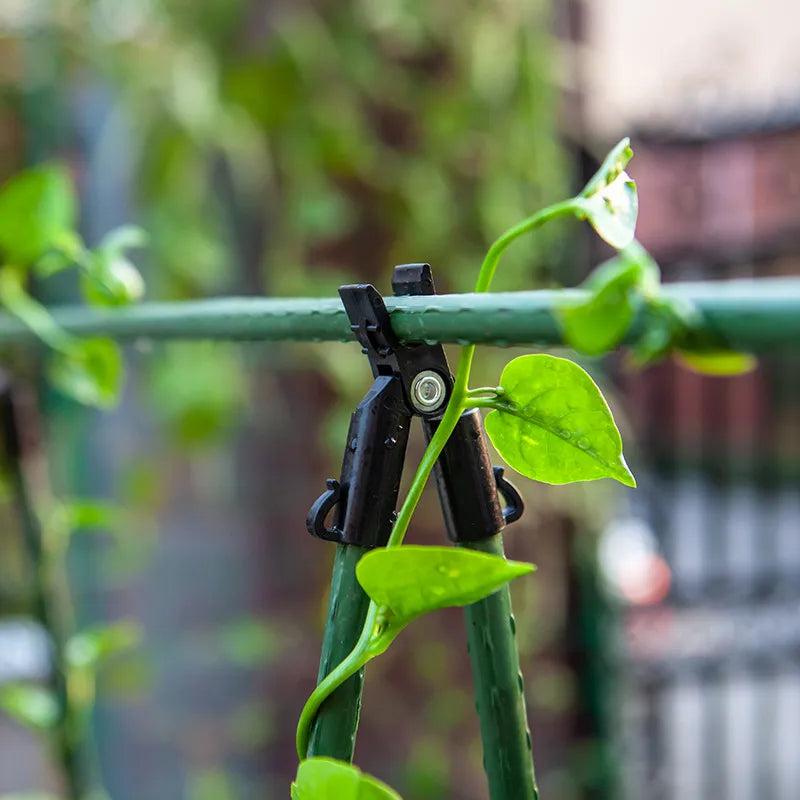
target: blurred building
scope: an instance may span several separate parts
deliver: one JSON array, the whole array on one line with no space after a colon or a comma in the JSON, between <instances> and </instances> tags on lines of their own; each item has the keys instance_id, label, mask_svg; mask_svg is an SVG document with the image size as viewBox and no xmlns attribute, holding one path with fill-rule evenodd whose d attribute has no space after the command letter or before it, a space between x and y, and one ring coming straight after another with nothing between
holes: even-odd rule
<instances>
[{"instance_id":1,"label":"blurred building","mask_svg":"<svg viewBox=\"0 0 800 800\"><path fill-rule=\"evenodd\" d=\"M626 797L794 798L800 781L800 768L793 744L800 735L800 494L796 485L800 460L800 363L796 352L764 356L754 372L737 378L704 378L671 362L637 373L618 371L638 440L640 489L631 499L629 525L655 540L672 573L669 596L649 605L628 604L623 621L623 650L627 663L625 731L619 757L626 773ZM636 154L630 170L638 185L641 203L637 235L660 263L664 280L715 280L800 274L800 68L796 5L778 0L764 4L650 3L616 0L592 3L570 0L562 4L564 116L573 139L599 152L621 135L631 135Z\"/></svg>"}]
</instances>

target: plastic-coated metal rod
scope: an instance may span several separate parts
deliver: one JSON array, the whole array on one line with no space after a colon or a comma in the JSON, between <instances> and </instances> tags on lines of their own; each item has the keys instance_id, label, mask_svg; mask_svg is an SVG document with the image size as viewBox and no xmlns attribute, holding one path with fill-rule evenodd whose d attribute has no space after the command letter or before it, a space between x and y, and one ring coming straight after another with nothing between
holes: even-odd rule
<instances>
[{"instance_id":1,"label":"plastic-coated metal rod","mask_svg":"<svg viewBox=\"0 0 800 800\"><path fill-rule=\"evenodd\" d=\"M118 310L102 310L77 307L52 308L53 316L65 329L79 335L106 335L121 340L146 339L191 339L348 341L354 338L340 300L336 299L222 298L206 300L162 303L152 302ZM561 343L561 334L554 310L561 304L585 296L580 290L549 290L529 292L447 295L386 298L394 330L402 342L480 343L500 346ZM756 352L787 345L800 345L800 278L767 279L668 284L664 289L665 295L693 302L702 315L704 327L717 345ZM34 339L21 322L0 313L0 343ZM648 322L641 313L631 329L635 332Z\"/></svg>"},{"instance_id":2,"label":"plastic-coated metal rod","mask_svg":"<svg viewBox=\"0 0 800 800\"><path fill-rule=\"evenodd\" d=\"M369 599L356 579L355 566L366 550L352 545L338 545L335 557L328 613L323 641L318 683L350 653L360 636L369 604ZM311 731L308 756L327 756L348 762L352 761L361 706L364 672L363 667L327 698L320 708Z\"/></svg>"},{"instance_id":3,"label":"plastic-coated metal rod","mask_svg":"<svg viewBox=\"0 0 800 800\"><path fill-rule=\"evenodd\" d=\"M521 675L509 589L507 585L491 595L465 609L468 648L471 660L475 689L476 706L480 722L484 765L488 780L491 800L538 800L525 702L523 679ZM458 545L494 555L504 556L502 533L491 538Z\"/></svg>"}]
</instances>

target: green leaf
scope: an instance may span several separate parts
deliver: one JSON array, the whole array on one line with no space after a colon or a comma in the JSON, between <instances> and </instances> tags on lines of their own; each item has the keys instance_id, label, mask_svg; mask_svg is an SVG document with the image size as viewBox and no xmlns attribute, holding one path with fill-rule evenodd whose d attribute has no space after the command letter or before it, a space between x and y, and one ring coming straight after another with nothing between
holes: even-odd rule
<instances>
[{"instance_id":1,"label":"green leaf","mask_svg":"<svg viewBox=\"0 0 800 800\"><path fill-rule=\"evenodd\" d=\"M298 768L297 777L291 788L291 800L401 800L400 796L384 783L363 773L356 767L347 763L328 758L315 757L301 762Z\"/></svg>"},{"instance_id":2,"label":"green leaf","mask_svg":"<svg viewBox=\"0 0 800 800\"><path fill-rule=\"evenodd\" d=\"M122 386L123 374L122 356L118 347L112 340L104 338L94 338L76 341L67 353L56 353L51 360L48 371L50 379L59 390L81 403L104 409L110 409L117 403Z\"/></svg>"},{"instance_id":3,"label":"green leaf","mask_svg":"<svg viewBox=\"0 0 800 800\"><path fill-rule=\"evenodd\" d=\"M55 552L65 554L71 536L76 533L109 533L117 535L121 534L121 514L119 508L109 504L79 500L69 502L61 502L55 503L48 514L45 526L45 534L48 545Z\"/></svg>"},{"instance_id":4,"label":"green leaf","mask_svg":"<svg viewBox=\"0 0 800 800\"><path fill-rule=\"evenodd\" d=\"M583 197L588 197L594 194L615 180L625 168L633 156L633 151L630 145L630 139L626 136L609 152L598 170L588 182L580 194Z\"/></svg>"},{"instance_id":5,"label":"green leaf","mask_svg":"<svg viewBox=\"0 0 800 800\"><path fill-rule=\"evenodd\" d=\"M95 251L84 260L84 271L81 282L82 290L85 298L91 305L106 306L115 306L126 305L140 300L144 294L144 282L137 268L124 254L126 249L142 247L147 241L147 234L138 226L123 226L109 232L101 241Z\"/></svg>"},{"instance_id":6,"label":"green leaf","mask_svg":"<svg viewBox=\"0 0 800 800\"><path fill-rule=\"evenodd\" d=\"M35 261L31 268L39 278L47 278L72 267L82 264L87 255L87 250L80 235L74 230L64 230L55 237L51 244L51 248Z\"/></svg>"},{"instance_id":7,"label":"green leaf","mask_svg":"<svg viewBox=\"0 0 800 800\"><path fill-rule=\"evenodd\" d=\"M123 255L112 251L100 251L91 255L87 260L86 270L81 277L81 288L85 299L90 305L101 306L121 306L130 304L141 300L144 294L144 282L136 266Z\"/></svg>"},{"instance_id":8,"label":"green leaf","mask_svg":"<svg viewBox=\"0 0 800 800\"><path fill-rule=\"evenodd\" d=\"M544 354L535 354L516 358L507 365L501 376L502 395L491 402L496 410L488 414L485 421L486 431L502 458L514 469L530 478L550 484L560 484L611 477L628 486L635 486L635 481L624 460L620 435L604 397L589 375L578 365L568 360Z\"/></svg>"},{"instance_id":9,"label":"green leaf","mask_svg":"<svg viewBox=\"0 0 800 800\"><path fill-rule=\"evenodd\" d=\"M371 599L379 605L388 607L392 615L392 624L401 626L418 616L439 608L470 605L482 599L516 577L532 572L535 568L532 564L510 561L500 557L470 550L447 547L414 546L373 549L359 560L356 569L357 579Z\"/></svg>"},{"instance_id":10,"label":"green leaf","mask_svg":"<svg viewBox=\"0 0 800 800\"><path fill-rule=\"evenodd\" d=\"M95 500L75 499L63 504L63 509L66 523L71 530L80 529L97 529L106 530L118 526L120 515L120 507L107 502Z\"/></svg>"},{"instance_id":11,"label":"green leaf","mask_svg":"<svg viewBox=\"0 0 800 800\"><path fill-rule=\"evenodd\" d=\"M613 181L587 197L580 196L574 200L578 210L577 217L588 220L597 233L610 245L618 249L625 247L633 241L638 212L638 200L635 182L623 170Z\"/></svg>"},{"instance_id":12,"label":"green leaf","mask_svg":"<svg viewBox=\"0 0 800 800\"><path fill-rule=\"evenodd\" d=\"M580 302L566 301L556 312L564 334L565 341L577 351L590 355L597 355L613 349L622 339L634 318L637 294L647 297L657 293L660 282L659 268L641 245L634 241L614 257L597 267L581 286L590 294L589 298Z\"/></svg>"},{"instance_id":13,"label":"green leaf","mask_svg":"<svg viewBox=\"0 0 800 800\"><path fill-rule=\"evenodd\" d=\"M38 167L25 171L9 179L0 189L0 259L3 263L27 266L50 248L59 237L74 227L76 216L76 198L70 178L63 167L51 164Z\"/></svg>"},{"instance_id":14,"label":"green leaf","mask_svg":"<svg viewBox=\"0 0 800 800\"><path fill-rule=\"evenodd\" d=\"M43 730L51 728L58 719L59 709L57 701L52 692L40 686L19 684L7 684L0 687L0 708L15 720L31 728Z\"/></svg>"},{"instance_id":15,"label":"green leaf","mask_svg":"<svg viewBox=\"0 0 800 800\"><path fill-rule=\"evenodd\" d=\"M630 178L625 169L633 154L628 138L623 138L609 153L600 168L586 185L578 197L574 199L577 215L580 219L587 219L601 237L615 248L620 249L630 244L633 239L638 210L638 201L635 183Z\"/></svg>"},{"instance_id":16,"label":"green leaf","mask_svg":"<svg viewBox=\"0 0 800 800\"><path fill-rule=\"evenodd\" d=\"M561 325L565 342L576 351L591 356L597 356L612 350L622 339L634 318L635 312L634 303L628 291L619 286L609 286L579 305L569 306L558 310L557 315Z\"/></svg>"},{"instance_id":17,"label":"green leaf","mask_svg":"<svg viewBox=\"0 0 800 800\"><path fill-rule=\"evenodd\" d=\"M749 373L757 367L757 359L750 354L724 350L695 352L691 351L679 350L676 355L677 359L681 365L693 371L710 376L733 376Z\"/></svg>"},{"instance_id":18,"label":"green leaf","mask_svg":"<svg viewBox=\"0 0 800 800\"><path fill-rule=\"evenodd\" d=\"M24 288L23 277L19 268L4 267L0 272L0 301L7 310L19 318L43 341L55 351L51 357L48 367L49 378L58 389L79 402L105 409L113 407L117 401L121 390L123 375L122 358L118 347L112 340L104 338L78 339L69 334L58 325L45 307L32 298Z\"/></svg>"},{"instance_id":19,"label":"green leaf","mask_svg":"<svg viewBox=\"0 0 800 800\"><path fill-rule=\"evenodd\" d=\"M94 669L104 661L139 644L142 637L141 629L138 623L130 621L121 621L112 624L93 627L77 633L70 637L65 646L65 658L71 669Z\"/></svg>"}]
</instances>

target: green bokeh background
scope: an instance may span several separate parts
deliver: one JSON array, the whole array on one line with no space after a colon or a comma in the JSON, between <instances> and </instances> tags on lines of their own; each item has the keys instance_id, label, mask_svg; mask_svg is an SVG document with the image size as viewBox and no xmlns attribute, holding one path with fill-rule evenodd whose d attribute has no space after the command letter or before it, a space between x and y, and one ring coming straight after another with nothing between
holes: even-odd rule
<instances>
[{"instance_id":1,"label":"green bokeh background","mask_svg":"<svg viewBox=\"0 0 800 800\"><path fill-rule=\"evenodd\" d=\"M469 291L488 243L507 226L580 185L576 146L560 138L552 70L557 51L551 5L547 0L430 3L414 0L279 3L251 0L40 0L10 7L0 32L0 178L31 164L56 158L68 164L82 197L82 232L90 245L114 225L134 221L150 233L150 246L138 257L150 299L181 299L225 294L333 296L339 284L368 280L387 290L393 264L423 260L432 263L439 291ZM359 349L342 345L155 344L143 341L127 349L128 385L119 411L99 416L46 392L44 405L51 478L57 495L104 496L123 507L117 537L75 537L69 562L76 608L83 623L133 616L144 624L144 646L104 671L94 725L97 772L114 800L179 797L194 800L285 797L295 768L293 737L296 718L315 677L332 550L304 533L305 511L338 466L347 420L371 380ZM479 800L486 792L459 612L444 612L418 622L369 672L357 762L412 799ZM567 557L590 502L595 513L611 501L605 490L526 488L530 512L509 537L509 556L536 561L549 558L557 567L515 587L519 640L528 683L540 782L549 800L574 798L605 777L603 748L577 736L582 690L564 633L578 571ZM532 288L573 281L582 271L578 228L564 221L514 246L497 278L496 289ZM11 518L1 535L0 614L15 614L22 587ZM425 500L412 540L440 542L443 528L434 497ZM51 787L56 778L23 762L1 790ZM510 354L486 351L476 367L475 385L493 382ZM75 287L65 278L40 289L48 300L71 299ZM36 740L20 735L14 746L42 755ZM412 441L410 459L422 452L420 439Z\"/></svg>"}]
</instances>

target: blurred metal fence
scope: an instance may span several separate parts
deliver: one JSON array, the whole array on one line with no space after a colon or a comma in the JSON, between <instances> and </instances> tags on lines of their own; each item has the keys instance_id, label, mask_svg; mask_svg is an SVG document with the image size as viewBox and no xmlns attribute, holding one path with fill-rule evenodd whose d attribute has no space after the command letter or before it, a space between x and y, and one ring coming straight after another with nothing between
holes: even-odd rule
<instances>
[{"instance_id":1,"label":"blurred metal fence","mask_svg":"<svg viewBox=\"0 0 800 800\"><path fill-rule=\"evenodd\" d=\"M731 800L793 800L800 795L800 558L800 357L796 351L765 354L754 373L734 379L702 378L664 363L647 374L623 378L641 444L640 488L630 516L651 533L669 569L670 587L667 596L625 606L621 621L624 684L621 740L618 744L626 798L727 798Z\"/></svg>"}]
</instances>

